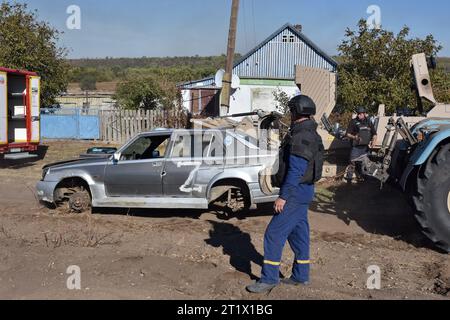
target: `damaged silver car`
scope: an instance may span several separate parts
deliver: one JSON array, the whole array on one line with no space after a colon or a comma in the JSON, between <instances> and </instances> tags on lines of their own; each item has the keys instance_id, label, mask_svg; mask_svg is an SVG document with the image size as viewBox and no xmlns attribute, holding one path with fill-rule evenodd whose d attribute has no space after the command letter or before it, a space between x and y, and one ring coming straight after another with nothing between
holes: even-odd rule
<instances>
[{"instance_id":1,"label":"damaged silver car","mask_svg":"<svg viewBox=\"0 0 450 320\"><path fill-rule=\"evenodd\" d=\"M92 207L125 208L206 209L221 199L231 208L238 211L256 207L258 204L272 202L277 198L278 189L267 191L264 187L261 177L265 169L273 164L278 152L276 148L269 150L266 143L261 144L259 140L245 133L234 130L225 130L212 129L208 130L158 130L138 135L112 155L107 155L103 158L80 159L51 164L44 167L42 179L37 185L38 196L41 201L59 206L66 203L72 212L83 212Z\"/></svg>"}]
</instances>

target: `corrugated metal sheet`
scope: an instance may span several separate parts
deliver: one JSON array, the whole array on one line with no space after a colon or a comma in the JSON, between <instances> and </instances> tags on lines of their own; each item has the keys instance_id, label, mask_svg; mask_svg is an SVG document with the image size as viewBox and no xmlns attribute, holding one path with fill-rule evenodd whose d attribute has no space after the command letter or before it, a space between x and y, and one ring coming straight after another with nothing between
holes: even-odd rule
<instances>
[{"instance_id":1,"label":"corrugated metal sheet","mask_svg":"<svg viewBox=\"0 0 450 320\"><path fill-rule=\"evenodd\" d=\"M258 46L243 57L240 61L236 63L232 72L242 78L265 79L284 79L295 80L295 66L300 65L305 67L318 68L330 71L335 72L337 68L337 63L302 33L298 32L292 25L286 24L269 37ZM207 87L215 87L214 77L204 79L180 85L180 87L187 89Z\"/></svg>"},{"instance_id":2,"label":"corrugated metal sheet","mask_svg":"<svg viewBox=\"0 0 450 320\"><path fill-rule=\"evenodd\" d=\"M218 89L215 85L215 77L211 77L209 78L203 79L186 83L180 85L179 87L186 89L192 89L199 88L203 89L207 88L214 89Z\"/></svg>"},{"instance_id":3,"label":"corrugated metal sheet","mask_svg":"<svg viewBox=\"0 0 450 320\"><path fill-rule=\"evenodd\" d=\"M290 29L287 27L281 32L262 46L258 48L250 55L236 65L233 72L244 78L264 78L291 79L295 79L295 65L301 65L307 67L311 67L334 71L336 70L336 66L330 62L328 57L322 55L316 48L311 46Z\"/></svg>"}]
</instances>

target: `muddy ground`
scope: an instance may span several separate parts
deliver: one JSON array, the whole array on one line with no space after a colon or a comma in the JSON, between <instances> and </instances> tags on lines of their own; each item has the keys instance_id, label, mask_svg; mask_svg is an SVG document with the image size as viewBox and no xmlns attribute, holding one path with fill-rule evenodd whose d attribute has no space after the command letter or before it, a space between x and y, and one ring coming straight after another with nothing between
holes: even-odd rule
<instances>
[{"instance_id":1,"label":"muddy ground","mask_svg":"<svg viewBox=\"0 0 450 320\"><path fill-rule=\"evenodd\" d=\"M310 287L292 288L280 286L267 295L255 296L246 293L244 287L259 276L263 257L262 238L272 213L271 206L262 207L246 216L236 217L224 217L213 211L173 210L97 210L91 215L72 216L50 210L37 203L33 186L40 178L43 164L77 156L93 144L64 142L46 143L45 157L30 163L18 163L0 162L0 299L450 299L450 257L435 249L421 233L402 194L390 186L381 191L376 183L352 186L332 181L319 186L316 201L310 211L310 220L312 232L312 283ZM81 290L71 291L67 289L67 268L73 265L81 267ZM369 291L365 285L368 278L367 267L377 265L381 270L381 290ZM293 257L290 249L286 247L282 269L284 275L288 276Z\"/></svg>"}]
</instances>

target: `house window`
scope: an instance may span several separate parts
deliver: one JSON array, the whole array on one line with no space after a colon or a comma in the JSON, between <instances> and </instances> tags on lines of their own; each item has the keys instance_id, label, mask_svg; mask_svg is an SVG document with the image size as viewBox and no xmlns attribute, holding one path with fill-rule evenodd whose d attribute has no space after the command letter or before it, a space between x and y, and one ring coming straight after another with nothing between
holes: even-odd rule
<instances>
[{"instance_id":1,"label":"house window","mask_svg":"<svg viewBox=\"0 0 450 320\"><path fill-rule=\"evenodd\" d=\"M285 34L282 38L282 42L284 43L288 42L288 36L286 35Z\"/></svg>"},{"instance_id":2,"label":"house window","mask_svg":"<svg viewBox=\"0 0 450 320\"><path fill-rule=\"evenodd\" d=\"M291 35L289 38L289 42L293 43L294 41L295 43L295 36Z\"/></svg>"}]
</instances>

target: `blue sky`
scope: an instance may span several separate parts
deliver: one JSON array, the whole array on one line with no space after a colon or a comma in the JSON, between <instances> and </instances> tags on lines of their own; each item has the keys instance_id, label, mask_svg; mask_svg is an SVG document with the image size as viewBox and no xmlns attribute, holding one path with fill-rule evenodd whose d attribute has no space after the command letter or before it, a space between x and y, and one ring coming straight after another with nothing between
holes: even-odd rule
<instances>
[{"instance_id":1,"label":"blue sky","mask_svg":"<svg viewBox=\"0 0 450 320\"><path fill-rule=\"evenodd\" d=\"M97 0L30 0L24 1L33 9L37 9L39 17L65 33L60 42L71 49L69 56L73 58L88 57L114 57L218 55L226 52L227 37L231 0ZM330 55L334 55L347 27L355 27L358 20L370 16L366 12L369 5L378 5L381 10L381 21L384 27L397 32L404 25L409 25L413 36L423 37L431 32L444 47L441 56L450 56L450 29L448 25L450 2L446 0L431 0L427 1L409 0L277 0L241 0L238 36L237 51L243 54L287 22L303 24L304 33ZM67 7L74 4L80 6L82 15L81 30L70 30L66 29Z\"/></svg>"}]
</instances>

